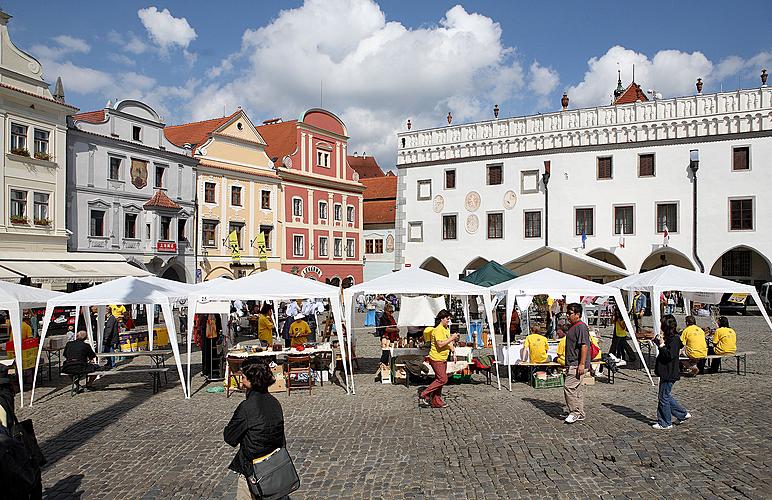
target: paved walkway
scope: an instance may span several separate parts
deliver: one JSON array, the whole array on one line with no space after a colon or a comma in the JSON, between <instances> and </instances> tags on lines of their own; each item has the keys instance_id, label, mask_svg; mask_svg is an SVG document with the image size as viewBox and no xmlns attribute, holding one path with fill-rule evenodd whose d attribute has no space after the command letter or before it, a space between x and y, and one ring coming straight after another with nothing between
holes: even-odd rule
<instances>
[{"instance_id":1,"label":"paved walkway","mask_svg":"<svg viewBox=\"0 0 772 500\"><path fill-rule=\"evenodd\" d=\"M772 363L769 356L749 357L747 378L728 372L683 380L675 386L674 394L695 417L670 431L655 432L649 428L656 410L656 391L641 372L623 370L614 386L600 383L587 388L587 422L566 426L559 417L563 407L561 389L535 390L522 383L514 384L512 393L481 384L449 386L447 393L448 410L418 409L415 390L373 382L379 352L375 338L361 334L357 353L363 358L362 372L356 375L357 396L347 396L341 388L329 384L308 394L279 395L285 414L288 446L301 474L302 488L293 498L608 498L670 497L675 498L768 498L772 497ZM49 463L42 472L47 498L234 498L236 476L225 469L235 451L222 441L222 430L241 398L198 391L189 402L183 399L176 375L170 372L170 385L154 396L147 380L111 378L102 390L70 397L63 377L54 385L45 385L34 407L20 410L20 418L32 417ZM760 317L731 317L742 350L769 352L772 337ZM194 391L203 380L196 375Z\"/></svg>"}]
</instances>

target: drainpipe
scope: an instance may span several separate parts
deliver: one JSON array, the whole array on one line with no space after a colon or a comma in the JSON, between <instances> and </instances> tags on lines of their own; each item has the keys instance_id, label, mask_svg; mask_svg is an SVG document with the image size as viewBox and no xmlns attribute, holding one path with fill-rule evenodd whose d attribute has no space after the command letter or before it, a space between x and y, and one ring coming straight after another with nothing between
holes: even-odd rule
<instances>
[{"instance_id":1,"label":"drainpipe","mask_svg":"<svg viewBox=\"0 0 772 500\"><path fill-rule=\"evenodd\" d=\"M705 271L704 265L700 259L697 252L698 245L697 234L697 216L698 212L697 193L697 172L699 168L699 150L695 149L690 150L690 160L689 167L692 173L693 191L693 256L699 268L700 272L704 273Z\"/></svg>"},{"instance_id":2,"label":"drainpipe","mask_svg":"<svg viewBox=\"0 0 772 500\"><path fill-rule=\"evenodd\" d=\"M548 234L549 222L548 209L549 205L548 200L549 200L548 193L548 183L550 178L551 172L550 173L551 167L550 161L546 160L548 161L544 161L544 172L542 175L542 180L544 188L545 200L545 217L544 224L545 246L549 246Z\"/></svg>"}]
</instances>

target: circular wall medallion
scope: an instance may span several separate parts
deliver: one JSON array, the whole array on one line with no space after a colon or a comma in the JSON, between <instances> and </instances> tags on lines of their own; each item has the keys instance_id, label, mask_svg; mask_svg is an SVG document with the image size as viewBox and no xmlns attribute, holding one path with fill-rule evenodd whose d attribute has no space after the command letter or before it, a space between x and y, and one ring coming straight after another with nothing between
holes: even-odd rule
<instances>
[{"instance_id":1,"label":"circular wall medallion","mask_svg":"<svg viewBox=\"0 0 772 500\"><path fill-rule=\"evenodd\" d=\"M503 204L505 208L509 210L515 207L517 200L517 196L515 192L510 190L505 193L503 200Z\"/></svg>"},{"instance_id":2,"label":"circular wall medallion","mask_svg":"<svg viewBox=\"0 0 772 500\"><path fill-rule=\"evenodd\" d=\"M472 214L467 217L465 224L466 231L470 234L476 233L479 228L479 220L477 216Z\"/></svg>"},{"instance_id":3,"label":"circular wall medallion","mask_svg":"<svg viewBox=\"0 0 772 500\"><path fill-rule=\"evenodd\" d=\"M465 207L468 211L472 212L476 211L479 207L481 202L481 197L476 191L472 191L466 194L465 201Z\"/></svg>"},{"instance_id":4,"label":"circular wall medallion","mask_svg":"<svg viewBox=\"0 0 772 500\"><path fill-rule=\"evenodd\" d=\"M443 210L444 206L444 199L442 195L436 195L433 200L433 210L435 213L439 213Z\"/></svg>"}]
</instances>

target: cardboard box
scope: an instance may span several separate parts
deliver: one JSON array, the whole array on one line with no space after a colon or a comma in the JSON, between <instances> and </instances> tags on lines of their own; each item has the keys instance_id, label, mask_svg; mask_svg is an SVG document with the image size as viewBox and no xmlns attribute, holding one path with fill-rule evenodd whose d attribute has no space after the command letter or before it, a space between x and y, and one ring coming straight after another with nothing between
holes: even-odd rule
<instances>
[{"instance_id":1,"label":"cardboard box","mask_svg":"<svg viewBox=\"0 0 772 500\"><path fill-rule=\"evenodd\" d=\"M595 377L594 377L590 375L586 375L583 379L582 383L584 384L582 385L595 385Z\"/></svg>"},{"instance_id":2,"label":"cardboard box","mask_svg":"<svg viewBox=\"0 0 772 500\"><path fill-rule=\"evenodd\" d=\"M276 382L270 386L269 385L268 392L273 393L286 392L286 380L282 377L276 377Z\"/></svg>"}]
</instances>

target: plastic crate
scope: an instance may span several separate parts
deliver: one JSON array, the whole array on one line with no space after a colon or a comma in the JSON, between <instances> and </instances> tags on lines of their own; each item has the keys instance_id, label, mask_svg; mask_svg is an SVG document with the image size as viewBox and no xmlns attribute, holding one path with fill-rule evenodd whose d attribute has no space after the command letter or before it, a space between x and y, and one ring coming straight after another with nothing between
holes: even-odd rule
<instances>
[{"instance_id":1,"label":"plastic crate","mask_svg":"<svg viewBox=\"0 0 772 500\"><path fill-rule=\"evenodd\" d=\"M552 388L563 387L564 383L564 374L561 374L550 376L545 380L540 379L534 374L532 381L532 387L536 389L547 389Z\"/></svg>"}]
</instances>

